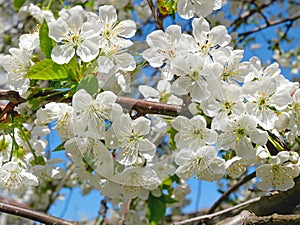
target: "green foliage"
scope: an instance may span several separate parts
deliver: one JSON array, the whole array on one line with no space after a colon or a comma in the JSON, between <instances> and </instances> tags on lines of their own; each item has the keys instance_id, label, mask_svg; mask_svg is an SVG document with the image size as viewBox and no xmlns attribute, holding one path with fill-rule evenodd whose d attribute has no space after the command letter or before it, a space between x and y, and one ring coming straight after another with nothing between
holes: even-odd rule
<instances>
[{"instance_id":1,"label":"green foliage","mask_svg":"<svg viewBox=\"0 0 300 225\"><path fill-rule=\"evenodd\" d=\"M168 134L170 134L169 139L170 137L169 144L171 148L171 149L175 150L176 148L176 144L174 139L176 134L179 132L172 127L170 127L167 131Z\"/></svg>"},{"instance_id":2,"label":"green foliage","mask_svg":"<svg viewBox=\"0 0 300 225\"><path fill-rule=\"evenodd\" d=\"M64 142L63 142L57 146L53 151L54 152L62 151L65 150L64 144L66 143Z\"/></svg>"},{"instance_id":3,"label":"green foliage","mask_svg":"<svg viewBox=\"0 0 300 225\"><path fill-rule=\"evenodd\" d=\"M40 46L41 51L43 52L46 58L50 59L51 57L51 52L53 48L53 44L52 39L48 36L49 30L48 26L45 20L44 20L39 30L39 34Z\"/></svg>"},{"instance_id":4,"label":"green foliage","mask_svg":"<svg viewBox=\"0 0 300 225\"><path fill-rule=\"evenodd\" d=\"M26 1L27 0L14 0L14 7L17 13L19 10L23 5Z\"/></svg>"},{"instance_id":5,"label":"green foliage","mask_svg":"<svg viewBox=\"0 0 300 225\"><path fill-rule=\"evenodd\" d=\"M165 16L170 15L174 15L176 11L177 1L178 0L158 0L158 10L161 15Z\"/></svg>"},{"instance_id":6,"label":"green foliage","mask_svg":"<svg viewBox=\"0 0 300 225\"><path fill-rule=\"evenodd\" d=\"M150 192L148 200L149 218L151 225L155 225L158 222L164 217L166 210L166 201L164 196L157 197L153 196Z\"/></svg>"},{"instance_id":7,"label":"green foliage","mask_svg":"<svg viewBox=\"0 0 300 225\"><path fill-rule=\"evenodd\" d=\"M97 78L93 75L87 75L80 81L77 87L77 92L80 89L85 89L89 94L93 96L93 95L97 93L98 89L98 82Z\"/></svg>"},{"instance_id":8,"label":"green foliage","mask_svg":"<svg viewBox=\"0 0 300 225\"><path fill-rule=\"evenodd\" d=\"M76 74L76 69L77 63L75 58L74 58L67 64L60 65L55 63L50 59L43 60L37 63L32 67L30 69L24 77L27 78L41 80L64 80L71 77L72 79Z\"/></svg>"}]
</instances>

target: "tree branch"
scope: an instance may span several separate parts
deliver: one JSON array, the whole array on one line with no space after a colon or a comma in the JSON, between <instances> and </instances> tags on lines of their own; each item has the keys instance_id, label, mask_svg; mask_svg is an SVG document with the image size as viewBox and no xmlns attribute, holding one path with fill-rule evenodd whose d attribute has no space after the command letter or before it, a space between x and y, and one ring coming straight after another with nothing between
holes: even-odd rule
<instances>
[{"instance_id":1,"label":"tree branch","mask_svg":"<svg viewBox=\"0 0 300 225\"><path fill-rule=\"evenodd\" d=\"M260 197L256 197L256 198L249 200L243 203L241 203L232 207L220 211L210 214L204 215L192 218L178 222L173 223L172 225L184 225L190 223L197 222L209 219L209 220L215 217L220 216L226 214L230 212L246 206L253 203L257 202L262 198Z\"/></svg>"},{"instance_id":2,"label":"tree branch","mask_svg":"<svg viewBox=\"0 0 300 225\"><path fill-rule=\"evenodd\" d=\"M287 214L291 213L296 206L300 204L300 194L299 196L300 188L300 177L295 179L295 185L293 188L283 192L276 192L267 196L259 197L249 200L245 202L228 208L214 213L191 218L178 222L173 223L173 225L183 225L195 222L209 220L209 224L228 225L240 225L239 221L243 221L245 216L242 212L242 209L253 213L257 216L263 217L264 216L269 216L275 213L282 214ZM220 221L220 217L228 216L230 215L235 217L229 217L224 220Z\"/></svg>"},{"instance_id":3,"label":"tree branch","mask_svg":"<svg viewBox=\"0 0 300 225\"><path fill-rule=\"evenodd\" d=\"M248 31L238 34L239 37L245 37L257 32L258 32L267 28L272 27L270 26L275 26L280 24L288 22L292 22L296 20L300 19L300 14L298 15L293 17L287 18L280 20L273 21L269 22L269 24L266 23L262 25L259 27L253 29L249 31Z\"/></svg>"},{"instance_id":4,"label":"tree branch","mask_svg":"<svg viewBox=\"0 0 300 225\"><path fill-rule=\"evenodd\" d=\"M158 29L160 30L164 30L163 25L163 20L156 12L155 6L152 1L153 0L147 0L148 4L150 8L155 21Z\"/></svg>"},{"instance_id":5,"label":"tree branch","mask_svg":"<svg viewBox=\"0 0 300 225\"><path fill-rule=\"evenodd\" d=\"M252 16L254 14L262 10L263 9L268 7L276 1L277 0L270 0L260 5L259 8L257 7L252 8L251 10L247 11L231 23L229 27L233 27L232 30L232 32L236 31L240 26L241 25L247 22L248 18ZM248 2L250 4L251 4L255 1L243 1L243 3Z\"/></svg>"},{"instance_id":6,"label":"tree branch","mask_svg":"<svg viewBox=\"0 0 300 225\"><path fill-rule=\"evenodd\" d=\"M45 213L34 211L30 209L22 207L7 203L1 199L0 200L0 211L6 213L13 215L18 216L43 223L47 225L79 225L79 223L65 220L49 215Z\"/></svg>"},{"instance_id":7,"label":"tree branch","mask_svg":"<svg viewBox=\"0 0 300 225\"><path fill-rule=\"evenodd\" d=\"M152 114L157 114L171 116L178 116L183 110L184 109L180 106L154 102L138 99L129 98L129 97L118 96L116 102L120 104L123 107L131 110L135 110L139 115ZM7 90L0 90L0 100L6 100L13 103L17 105L21 103L26 102L26 99L21 98L21 97L17 91ZM46 98L45 102L56 101L64 97L63 94L58 94L53 96L49 96L49 98ZM41 93L37 93L37 94L33 96L35 98L40 97ZM63 99L66 101L71 102L71 98L67 99ZM47 93L42 93L42 97L43 96L47 96ZM52 93L54 92L49 92L48 95ZM1 111L0 114L1 116Z\"/></svg>"},{"instance_id":8,"label":"tree branch","mask_svg":"<svg viewBox=\"0 0 300 225\"><path fill-rule=\"evenodd\" d=\"M238 219L237 216L234 220L230 221L223 221L216 224L219 225L283 225L281 224L290 225L296 225L300 224L300 214L282 215L276 214L276 213L270 216L256 216L255 214L248 211L242 211Z\"/></svg>"},{"instance_id":9,"label":"tree branch","mask_svg":"<svg viewBox=\"0 0 300 225\"><path fill-rule=\"evenodd\" d=\"M234 185L223 194L211 207L208 212L209 214L213 213L218 206L226 199L227 199L229 195L239 188L241 186L249 181L255 177L256 177L256 172L252 172L254 173L249 174L246 176L244 178Z\"/></svg>"}]
</instances>

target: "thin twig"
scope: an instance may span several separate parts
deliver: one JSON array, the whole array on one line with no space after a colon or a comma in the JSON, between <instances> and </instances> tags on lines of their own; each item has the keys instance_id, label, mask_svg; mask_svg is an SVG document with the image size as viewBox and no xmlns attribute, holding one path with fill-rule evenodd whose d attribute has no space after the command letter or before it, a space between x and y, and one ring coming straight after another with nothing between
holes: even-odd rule
<instances>
[{"instance_id":1,"label":"thin twig","mask_svg":"<svg viewBox=\"0 0 300 225\"><path fill-rule=\"evenodd\" d=\"M178 222L173 223L173 225L184 225L190 223L199 221L208 219L212 219L214 217L222 215L227 213L245 206L256 202L260 201L261 197L257 197L255 198L254 198L245 202L231 207L214 213L206 215L204 215L192 218Z\"/></svg>"},{"instance_id":2,"label":"thin twig","mask_svg":"<svg viewBox=\"0 0 300 225\"><path fill-rule=\"evenodd\" d=\"M247 22L247 21L250 17L258 12L258 11L268 7L276 1L277 0L271 0L269 1L264 3L259 6L259 10L257 7L252 8L252 9L247 11L231 23L229 27L233 27L231 31L232 32L236 31L240 26L241 25ZM253 1L248 1L249 5L253 3ZM243 1L243 2L247 2L247 1ZM239 1L240 3L240 0Z\"/></svg>"},{"instance_id":3,"label":"thin twig","mask_svg":"<svg viewBox=\"0 0 300 225\"><path fill-rule=\"evenodd\" d=\"M270 24L266 24L266 23L260 26L249 31L248 31L241 33L238 34L239 37L245 37L257 32L261 31L267 28L278 25L284 23L294 21L300 19L300 14L298 15L290 18L286 18L281 20L272 21L268 23Z\"/></svg>"},{"instance_id":4,"label":"thin twig","mask_svg":"<svg viewBox=\"0 0 300 225\"><path fill-rule=\"evenodd\" d=\"M223 194L212 206L209 210L208 212L209 214L213 213L218 206L226 199L228 198L228 196L241 186L255 177L256 177L256 172L251 172L253 173L249 174L246 176L244 178L234 185Z\"/></svg>"},{"instance_id":5,"label":"thin twig","mask_svg":"<svg viewBox=\"0 0 300 225\"><path fill-rule=\"evenodd\" d=\"M125 205L121 219L118 224L121 225L123 225L125 221L127 213L128 213L130 209L131 199L129 199L128 201L127 199L126 205Z\"/></svg>"},{"instance_id":6,"label":"thin twig","mask_svg":"<svg viewBox=\"0 0 300 225\"><path fill-rule=\"evenodd\" d=\"M150 8L155 21L158 29L160 30L164 30L163 25L163 21L161 17L160 18L156 12L156 9L152 1L153 0L147 0L148 4Z\"/></svg>"}]
</instances>

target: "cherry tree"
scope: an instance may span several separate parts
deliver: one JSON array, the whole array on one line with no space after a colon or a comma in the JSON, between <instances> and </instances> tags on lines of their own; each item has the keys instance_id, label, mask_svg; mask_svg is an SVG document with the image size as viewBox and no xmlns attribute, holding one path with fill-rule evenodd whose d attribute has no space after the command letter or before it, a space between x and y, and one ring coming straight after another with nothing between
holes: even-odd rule
<instances>
[{"instance_id":1,"label":"cherry tree","mask_svg":"<svg viewBox=\"0 0 300 225\"><path fill-rule=\"evenodd\" d=\"M295 47L297 38L292 31L299 27L299 2L274 0L266 1L179 0L135 1L126 0L80 1L34 1L14 0L13 4L8 1L1 1L1 47L0 101L0 187L4 196L0 199L0 211L23 218L6 218L8 223L31 224L25 218L47 224L79 224L46 214L50 207L60 196L60 189L80 187L85 194L96 189L103 198L95 224L265 224L294 224L299 223L300 218L295 209L299 205L300 95L299 83L286 78L280 70L297 75L299 68L299 47ZM181 209L188 204L187 194L191 191L186 181L191 178L196 182L207 181L217 181L220 186L221 197L207 210L200 210L194 214L182 215ZM271 53L270 64L264 64L258 55L245 60L245 52L264 46ZM49 150L47 136L57 130L61 143L53 150ZM260 47L261 36L266 29L273 29L274 34ZM52 155L56 150L65 153L65 157L57 158ZM171 213L166 216L167 207Z\"/></svg>"}]
</instances>

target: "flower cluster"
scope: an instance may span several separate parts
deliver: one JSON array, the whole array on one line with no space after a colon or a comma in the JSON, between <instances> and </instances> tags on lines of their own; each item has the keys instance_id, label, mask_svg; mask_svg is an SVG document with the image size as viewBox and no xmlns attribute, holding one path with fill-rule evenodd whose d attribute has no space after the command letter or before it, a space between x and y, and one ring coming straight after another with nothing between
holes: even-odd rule
<instances>
[{"instance_id":1,"label":"flower cluster","mask_svg":"<svg viewBox=\"0 0 300 225\"><path fill-rule=\"evenodd\" d=\"M1 57L1 63L8 74L10 89L17 90L27 103L22 103L13 116L7 117L0 134L0 187L16 193L21 193L50 179L61 179L65 172L55 165L61 160L47 158L45 151L47 142L43 137L51 132L49 127L54 126L62 142L58 150L64 149L71 161L74 174L88 186L98 189L102 195L108 196L118 203L130 199L141 199L141 203L136 203L136 208L144 206L146 198L164 198L167 190L169 203L181 204L189 190L184 182L192 176L200 180L215 181L227 176L238 178L248 172L249 165L256 169L256 175L259 179L257 187L264 191L274 189L283 191L293 187L293 179L299 175L300 96L299 83L289 81L282 75L277 62L265 67L256 56L247 61L242 61L244 51L230 47L231 38L225 26L219 25L211 28L205 17L221 7L222 1L177 0L177 12L182 18L189 19L195 15L200 16L191 20L192 30L191 34L183 33L180 25L170 25L165 30L155 30L147 35L144 48L140 55L144 61L137 66L136 58L127 49L135 45L132 39L137 29L135 22L130 19L119 20L116 8L111 5L101 5L96 13L89 12L79 5L59 11L56 17L49 12L32 5L22 9L35 17L41 24L38 31L20 36L18 48L11 48L8 55ZM132 102L122 102L117 94L130 92L130 79L135 70L147 64L159 72L151 84L141 84L135 89L145 97L144 104L150 104L146 111L131 110ZM171 105L181 108L182 115L164 116L162 110ZM139 217L136 211L131 211L126 220L131 221L133 217ZM155 113L152 108L155 104L166 107ZM28 120L18 120L22 116Z\"/></svg>"}]
</instances>

